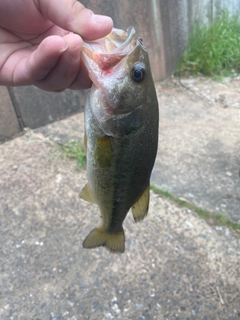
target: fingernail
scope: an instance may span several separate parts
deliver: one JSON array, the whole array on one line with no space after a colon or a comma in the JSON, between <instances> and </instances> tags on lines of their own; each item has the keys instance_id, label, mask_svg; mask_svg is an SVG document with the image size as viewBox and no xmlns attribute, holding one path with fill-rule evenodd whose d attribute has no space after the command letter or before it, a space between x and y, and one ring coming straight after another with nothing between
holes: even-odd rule
<instances>
[{"instance_id":1,"label":"fingernail","mask_svg":"<svg viewBox=\"0 0 240 320\"><path fill-rule=\"evenodd\" d=\"M76 47L70 51L68 56L71 61L74 62L78 62L80 59L80 55L82 46L78 46Z\"/></svg>"},{"instance_id":2,"label":"fingernail","mask_svg":"<svg viewBox=\"0 0 240 320\"><path fill-rule=\"evenodd\" d=\"M113 23L111 18L107 16L99 15L94 14L92 17L92 18L95 22L100 24Z\"/></svg>"},{"instance_id":3,"label":"fingernail","mask_svg":"<svg viewBox=\"0 0 240 320\"><path fill-rule=\"evenodd\" d=\"M68 46L69 45L67 45L58 51L61 53L62 53L67 50Z\"/></svg>"}]
</instances>

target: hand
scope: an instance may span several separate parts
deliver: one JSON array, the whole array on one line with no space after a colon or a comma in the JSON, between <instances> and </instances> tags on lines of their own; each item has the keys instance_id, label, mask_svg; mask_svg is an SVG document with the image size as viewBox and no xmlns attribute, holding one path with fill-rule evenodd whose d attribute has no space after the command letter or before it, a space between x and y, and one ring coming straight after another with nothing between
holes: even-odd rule
<instances>
[{"instance_id":1,"label":"hand","mask_svg":"<svg viewBox=\"0 0 240 320\"><path fill-rule=\"evenodd\" d=\"M112 22L111 18L105 16L95 15L76 0L0 0L0 85L13 86L19 86L34 85L44 90L57 92L62 91L67 88L74 89L83 89L90 86L91 82L83 65L80 60L80 54L83 42L83 39L90 40L94 40L102 37L108 34L112 28Z\"/></svg>"}]
</instances>

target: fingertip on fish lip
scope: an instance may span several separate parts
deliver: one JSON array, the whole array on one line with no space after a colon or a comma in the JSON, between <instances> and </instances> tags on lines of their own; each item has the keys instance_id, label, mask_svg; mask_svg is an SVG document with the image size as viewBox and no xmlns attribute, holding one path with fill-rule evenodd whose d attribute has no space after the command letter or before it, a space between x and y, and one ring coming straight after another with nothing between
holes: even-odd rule
<instances>
[{"instance_id":1,"label":"fingertip on fish lip","mask_svg":"<svg viewBox=\"0 0 240 320\"><path fill-rule=\"evenodd\" d=\"M113 22L111 17L107 16L100 15L96 14L93 14L91 18L91 20L95 22L95 23L99 25L99 24L102 25L110 24L110 25L112 24L113 26Z\"/></svg>"}]
</instances>

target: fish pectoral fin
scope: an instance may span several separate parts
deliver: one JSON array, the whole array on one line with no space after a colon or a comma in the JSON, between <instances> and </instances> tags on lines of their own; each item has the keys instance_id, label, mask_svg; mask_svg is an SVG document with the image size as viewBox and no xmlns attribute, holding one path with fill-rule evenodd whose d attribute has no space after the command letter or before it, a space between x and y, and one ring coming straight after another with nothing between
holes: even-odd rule
<instances>
[{"instance_id":1,"label":"fish pectoral fin","mask_svg":"<svg viewBox=\"0 0 240 320\"><path fill-rule=\"evenodd\" d=\"M93 199L89 189L89 187L87 183L82 189L79 194L79 197L84 200L91 203L95 203L94 199Z\"/></svg>"},{"instance_id":2,"label":"fish pectoral fin","mask_svg":"<svg viewBox=\"0 0 240 320\"><path fill-rule=\"evenodd\" d=\"M111 137L107 136L102 136L104 137L100 137L96 138L96 142L95 159L96 160L98 165L102 168L108 168L111 166L112 156L112 152Z\"/></svg>"},{"instance_id":3,"label":"fish pectoral fin","mask_svg":"<svg viewBox=\"0 0 240 320\"><path fill-rule=\"evenodd\" d=\"M84 145L83 143L84 147L85 154L87 154L87 140L86 129L84 132Z\"/></svg>"},{"instance_id":4,"label":"fish pectoral fin","mask_svg":"<svg viewBox=\"0 0 240 320\"><path fill-rule=\"evenodd\" d=\"M149 205L150 189L150 184L147 185L147 186L140 197L139 198L134 204L131 208L132 210L133 217L135 221L136 222L137 222L144 219L146 216L148 212Z\"/></svg>"},{"instance_id":5,"label":"fish pectoral fin","mask_svg":"<svg viewBox=\"0 0 240 320\"><path fill-rule=\"evenodd\" d=\"M94 248L98 247L103 246L111 252L115 253L120 252L118 253L123 253L125 249L125 239L123 227L120 232L116 233L110 233L106 231L99 228L94 228L89 234L83 242L83 247L86 248Z\"/></svg>"}]
</instances>

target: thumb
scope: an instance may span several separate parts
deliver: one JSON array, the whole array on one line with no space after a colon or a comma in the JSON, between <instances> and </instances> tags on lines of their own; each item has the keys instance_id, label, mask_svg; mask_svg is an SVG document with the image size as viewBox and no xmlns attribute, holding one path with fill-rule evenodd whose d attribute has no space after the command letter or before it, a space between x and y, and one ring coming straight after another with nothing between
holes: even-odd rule
<instances>
[{"instance_id":1,"label":"thumb","mask_svg":"<svg viewBox=\"0 0 240 320\"><path fill-rule=\"evenodd\" d=\"M92 11L88 9L82 4L76 0L38 0L37 5L39 10L43 16L58 26L68 31L73 32L78 34L87 40L94 40L102 37L106 35L111 31L113 24L112 20L110 17L99 15L95 15Z\"/></svg>"}]
</instances>

